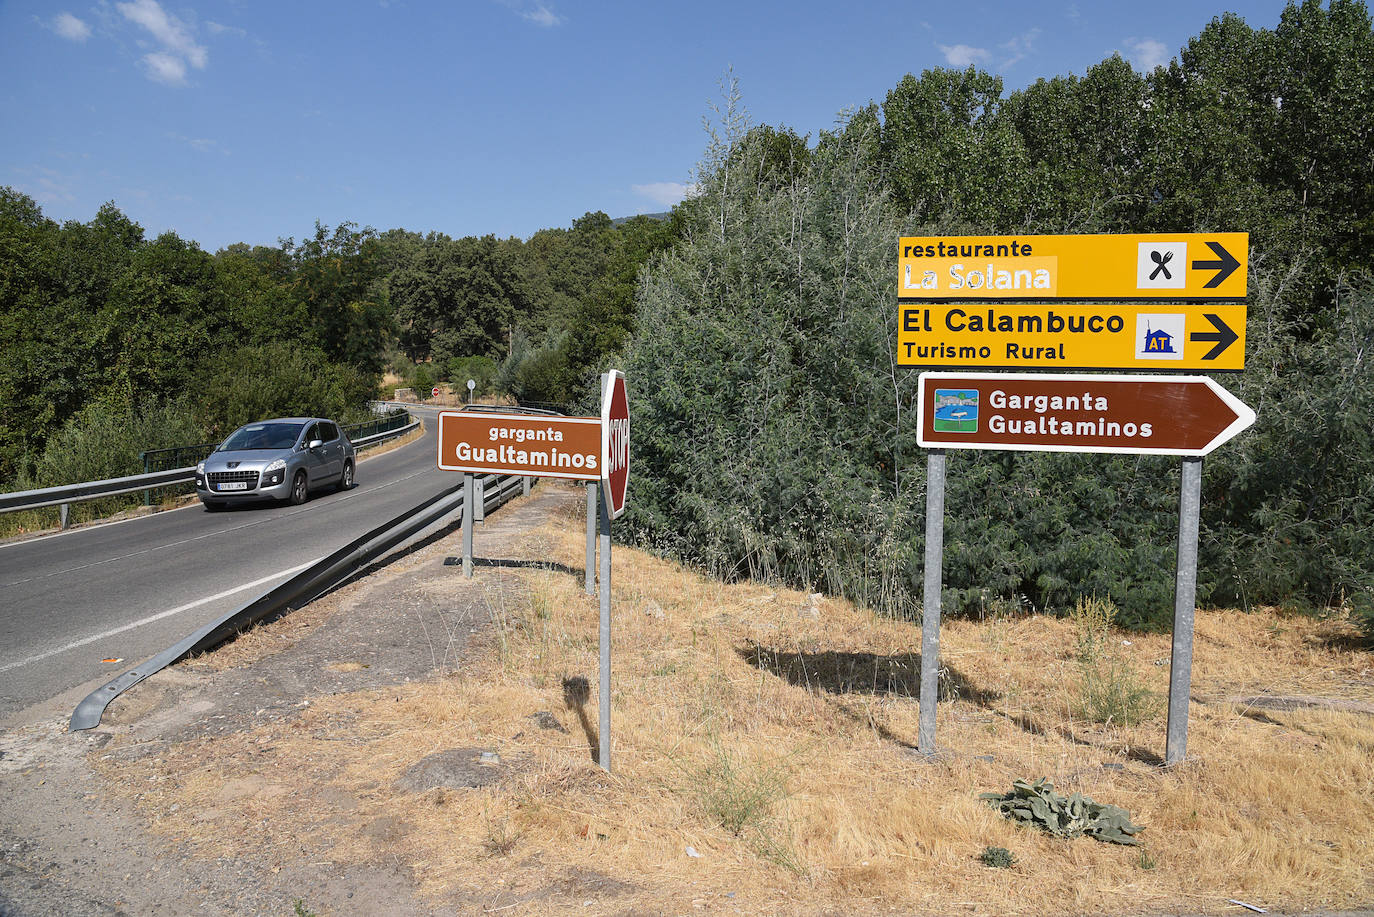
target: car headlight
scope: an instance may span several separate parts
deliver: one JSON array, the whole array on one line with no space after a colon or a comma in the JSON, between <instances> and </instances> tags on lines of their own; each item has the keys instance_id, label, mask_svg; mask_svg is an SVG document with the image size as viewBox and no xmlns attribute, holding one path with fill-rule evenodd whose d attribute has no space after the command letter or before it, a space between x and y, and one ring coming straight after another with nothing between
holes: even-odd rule
<instances>
[{"instance_id":1,"label":"car headlight","mask_svg":"<svg viewBox=\"0 0 1374 917\"><path fill-rule=\"evenodd\" d=\"M282 471L286 468L286 463L284 459L276 459L264 468L263 474L270 474L277 471Z\"/></svg>"},{"instance_id":2,"label":"car headlight","mask_svg":"<svg viewBox=\"0 0 1374 917\"><path fill-rule=\"evenodd\" d=\"M205 474L205 463L206 462L202 461L197 464L196 469L196 474L201 475Z\"/></svg>"}]
</instances>

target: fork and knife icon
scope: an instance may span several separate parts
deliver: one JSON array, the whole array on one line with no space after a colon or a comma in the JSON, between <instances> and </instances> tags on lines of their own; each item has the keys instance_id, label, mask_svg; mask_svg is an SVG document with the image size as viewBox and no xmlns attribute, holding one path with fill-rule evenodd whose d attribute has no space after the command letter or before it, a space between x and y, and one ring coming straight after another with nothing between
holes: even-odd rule
<instances>
[{"instance_id":1,"label":"fork and knife icon","mask_svg":"<svg viewBox=\"0 0 1374 917\"><path fill-rule=\"evenodd\" d=\"M1157 265L1154 270L1149 276L1149 280L1155 280L1162 271L1165 280L1172 279L1172 274L1166 266L1172 259L1174 253L1170 250L1162 253L1156 250L1151 250L1150 255L1152 261Z\"/></svg>"}]
</instances>

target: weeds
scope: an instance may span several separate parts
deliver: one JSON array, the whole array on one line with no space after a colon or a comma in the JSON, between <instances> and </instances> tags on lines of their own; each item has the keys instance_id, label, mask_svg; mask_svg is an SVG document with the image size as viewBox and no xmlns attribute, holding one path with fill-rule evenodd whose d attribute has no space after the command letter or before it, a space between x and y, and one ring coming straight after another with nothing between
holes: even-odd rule
<instances>
[{"instance_id":1,"label":"weeds","mask_svg":"<svg viewBox=\"0 0 1374 917\"><path fill-rule=\"evenodd\" d=\"M691 776L705 814L737 837L747 829L759 827L769 820L776 806L787 794L785 772L781 767L755 765L736 758L715 738L712 758Z\"/></svg>"},{"instance_id":2,"label":"weeds","mask_svg":"<svg viewBox=\"0 0 1374 917\"><path fill-rule=\"evenodd\" d=\"M484 819L484 834L482 840L482 845L485 855L489 857L501 857L509 855L516 847L521 837L520 833L510 828L509 819L504 817L495 820L487 815Z\"/></svg>"},{"instance_id":3,"label":"weeds","mask_svg":"<svg viewBox=\"0 0 1374 917\"><path fill-rule=\"evenodd\" d=\"M1070 615L1076 634L1076 654L1080 677L1078 713L1089 721L1129 726L1143 722L1155 715L1160 706L1157 695L1144 686L1129 663L1110 647L1112 626L1118 610L1110 601L1093 597L1079 600Z\"/></svg>"},{"instance_id":4,"label":"weeds","mask_svg":"<svg viewBox=\"0 0 1374 917\"><path fill-rule=\"evenodd\" d=\"M995 868L1009 868L1016 864L1016 857L1009 849L997 846L987 846L980 855L980 860L984 865Z\"/></svg>"}]
</instances>

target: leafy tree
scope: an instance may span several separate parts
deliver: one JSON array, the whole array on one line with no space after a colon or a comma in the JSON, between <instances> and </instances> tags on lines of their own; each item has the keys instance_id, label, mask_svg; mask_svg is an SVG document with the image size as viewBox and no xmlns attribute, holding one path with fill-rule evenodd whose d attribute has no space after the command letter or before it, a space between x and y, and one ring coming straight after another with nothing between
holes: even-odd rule
<instances>
[{"instance_id":1,"label":"leafy tree","mask_svg":"<svg viewBox=\"0 0 1374 917\"><path fill-rule=\"evenodd\" d=\"M409 358L419 361L432 358L443 365L453 358L478 355L493 357L503 355L508 346L510 330L515 317L527 310L526 291L508 251L500 246L494 236L453 240L439 236L424 241L390 279L390 293L401 330L401 343Z\"/></svg>"},{"instance_id":2,"label":"leafy tree","mask_svg":"<svg viewBox=\"0 0 1374 917\"><path fill-rule=\"evenodd\" d=\"M105 204L89 224L70 222L60 227L44 217L33 200L8 188L0 188L0 355L0 398L6 406L5 419L0 422L0 473L7 479L21 472L41 453L48 435L108 384L106 374L111 355L101 347L101 323L98 317L116 283L143 244L141 228L122 215L112 204Z\"/></svg>"},{"instance_id":3,"label":"leafy tree","mask_svg":"<svg viewBox=\"0 0 1374 917\"><path fill-rule=\"evenodd\" d=\"M992 228L1017 226L1025 219L1022 202L1031 176L1025 145L1010 119L1003 115L1002 79L971 66L965 71L925 70L919 80L908 73L888 95L883 105L882 151L890 169L889 178L897 206L904 211L919 210L928 220L956 215L972 224Z\"/></svg>"},{"instance_id":4,"label":"leafy tree","mask_svg":"<svg viewBox=\"0 0 1374 917\"><path fill-rule=\"evenodd\" d=\"M99 317L101 337L108 351L107 381L130 402L149 395L164 396L176 392L184 381L186 368L233 339L224 325L228 309L212 257L169 232L137 250L124 274L113 284Z\"/></svg>"},{"instance_id":5,"label":"leafy tree","mask_svg":"<svg viewBox=\"0 0 1374 917\"><path fill-rule=\"evenodd\" d=\"M317 221L314 237L298 245L289 238L282 244L294 267L292 282L309 311L309 324L301 330L331 359L348 363L368 373L380 373L385 340L394 328L380 272L381 247L375 230L369 227L359 230L354 223L341 223L331 232Z\"/></svg>"}]
</instances>

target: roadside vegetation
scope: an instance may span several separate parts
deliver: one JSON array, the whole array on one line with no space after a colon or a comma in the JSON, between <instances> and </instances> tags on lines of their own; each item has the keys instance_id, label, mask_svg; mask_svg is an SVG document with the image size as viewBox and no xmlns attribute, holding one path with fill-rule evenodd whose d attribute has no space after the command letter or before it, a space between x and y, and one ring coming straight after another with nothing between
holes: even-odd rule
<instances>
[{"instance_id":1,"label":"roadside vegetation","mask_svg":"<svg viewBox=\"0 0 1374 917\"><path fill-rule=\"evenodd\" d=\"M639 543L727 578L764 577L847 597L899 617L911 616L921 600L926 455L914 442L917 371L896 367L895 241L902 235L1240 231L1250 232L1247 369L1220 381L1258 412L1254 427L1207 458L1204 469L1198 600L1220 607L1353 608L1374 632L1374 438L1374 205L1368 125L1374 122L1374 32L1364 3L1311 0L1286 7L1276 28L1257 28L1228 13L1215 19L1167 65L1141 75L1120 57L1010 93L988 72L935 69L904 77L882 102L848 112L813 141L784 128L751 124L737 84L726 80L679 244L653 263L642 279L634 336L623 353L635 430L635 483L627 523ZM1125 626L1161 629L1171 622L1178 507L1178 461L1166 458L959 451L948 456L944 609L962 615L1069 611L1088 596L1111 601Z\"/></svg>"}]
</instances>

